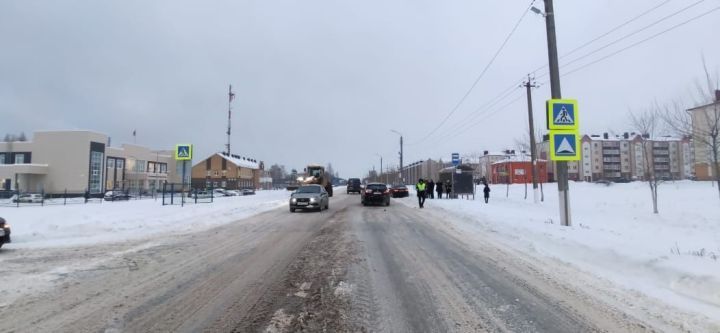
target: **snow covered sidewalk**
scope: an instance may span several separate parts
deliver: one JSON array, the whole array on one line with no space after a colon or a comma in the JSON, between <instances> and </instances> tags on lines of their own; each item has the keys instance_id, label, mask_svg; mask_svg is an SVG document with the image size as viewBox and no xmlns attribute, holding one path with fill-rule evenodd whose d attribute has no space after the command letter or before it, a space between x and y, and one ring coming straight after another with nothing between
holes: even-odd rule
<instances>
[{"instance_id":1,"label":"snow covered sidewalk","mask_svg":"<svg viewBox=\"0 0 720 333\"><path fill-rule=\"evenodd\" d=\"M483 203L481 187L476 200L426 200L425 210L452 214L460 218L447 220L454 227L472 237L490 237L532 256L553 258L610 281L626 289L635 291L691 313L701 314L716 321L720 328L720 232L720 203L717 190L708 182L679 181L663 183L658 190L660 215L653 214L649 190L646 183L611 184L571 183L570 187L573 227L559 226L557 184L545 184L545 202L533 204L532 187L528 185L528 198L524 199L525 185L512 185L506 198L506 185L493 185L489 204ZM412 196L403 203L416 206L418 201Z\"/></svg>"},{"instance_id":2,"label":"snow covered sidewalk","mask_svg":"<svg viewBox=\"0 0 720 333\"><path fill-rule=\"evenodd\" d=\"M162 206L161 201L151 199L58 206L0 207L0 216L4 217L11 225L13 243L6 246L16 248L32 248L62 246L79 246L110 242L120 242L165 233L183 233L207 229L211 227L241 219L286 205L290 192L284 191L259 191L254 196L219 197L212 203L204 203L168 206Z\"/></svg>"}]
</instances>

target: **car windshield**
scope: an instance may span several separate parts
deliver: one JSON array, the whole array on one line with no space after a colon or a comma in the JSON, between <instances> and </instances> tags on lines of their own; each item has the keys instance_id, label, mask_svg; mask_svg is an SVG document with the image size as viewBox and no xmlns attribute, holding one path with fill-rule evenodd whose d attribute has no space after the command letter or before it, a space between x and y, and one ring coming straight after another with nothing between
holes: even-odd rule
<instances>
[{"instance_id":1,"label":"car windshield","mask_svg":"<svg viewBox=\"0 0 720 333\"><path fill-rule=\"evenodd\" d=\"M319 193L321 192L321 188L318 186L305 186L298 188L296 192L299 193Z\"/></svg>"},{"instance_id":2,"label":"car windshield","mask_svg":"<svg viewBox=\"0 0 720 333\"><path fill-rule=\"evenodd\" d=\"M367 184L367 189L374 190L378 190L385 191L387 188L387 186L383 184L369 184L368 186Z\"/></svg>"}]
</instances>

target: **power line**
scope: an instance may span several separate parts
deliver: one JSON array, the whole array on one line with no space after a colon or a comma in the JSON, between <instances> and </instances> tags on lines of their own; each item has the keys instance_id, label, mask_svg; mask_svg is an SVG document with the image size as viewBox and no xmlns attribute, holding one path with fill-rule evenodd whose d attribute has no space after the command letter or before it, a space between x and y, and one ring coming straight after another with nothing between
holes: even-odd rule
<instances>
[{"instance_id":1,"label":"power line","mask_svg":"<svg viewBox=\"0 0 720 333\"><path fill-rule=\"evenodd\" d=\"M563 55L561 59L570 55L603 38L667 4L673 0L666 0L637 15L604 33L586 42ZM480 116L495 104L503 99L509 94L506 93L517 87L517 83L513 84L488 102L480 106L467 117L462 120L451 127L446 134L439 135L444 137L448 133L454 132L457 128L461 128L474 118ZM696 5L706 0L701 0L684 9L658 21L653 24L624 37L616 41L617 42L648 28L679 13ZM456 111L460 104L458 104L454 110L432 131L425 137L419 141L409 144L412 145L423 142L435 132L446 122L450 115ZM480 78L477 79L473 85L460 102L461 103L466 99L470 92L475 86ZM544 65L531 72L534 73L548 66ZM543 77L549 75L546 73L538 76ZM526 11L520 20L528 13ZM521 78L518 83L523 81ZM533 3L529 4L531 8Z\"/></svg>"},{"instance_id":2,"label":"power line","mask_svg":"<svg viewBox=\"0 0 720 333\"><path fill-rule=\"evenodd\" d=\"M658 37L668 32L685 25L693 21L697 20L710 14L716 11L720 10L720 5L706 12L691 18L687 20L677 24L669 28L659 32L646 38L636 42L616 51L577 68L562 74L562 76L570 75L571 74L614 56L620 53L639 45Z\"/></svg>"},{"instance_id":3,"label":"power line","mask_svg":"<svg viewBox=\"0 0 720 333\"><path fill-rule=\"evenodd\" d=\"M673 17L694 7L705 1L706 0L700 0L664 17L630 33L623 36L586 54L572 60L568 62L563 64L563 66L567 66L577 62L601 51L626 39L633 36L654 26ZM543 77L549 74L544 74L540 76Z\"/></svg>"},{"instance_id":4,"label":"power line","mask_svg":"<svg viewBox=\"0 0 720 333\"><path fill-rule=\"evenodd\" d=\"M612 28L608 31L588 41L566 53L560 57L560 59L564 58L582 49L603 38L620 29L637 20L658 9L663 6L672 1L673 0L667 0L643 12L624 22L619 25ZM532 71L532 74L549 66L546 64Z\"/></svg>"},{"instance_id":5,"label":"power line","mask_svg":"<svg viewBox=\"0 0 720 333\"><path fill-rule=\"evenodd\" d=\"M521 16L517 21L512 29L486 66L475 80L471 86L450 112L448 114L433 130L421 139L413 144L421 143L435 133L438 129L442 127L445 123L460 107L474 89L485 74L492 65L506 45L510 39L514 34L522 21L525 17L536 0L532 0Z\"/></svg>"}]
</instances>

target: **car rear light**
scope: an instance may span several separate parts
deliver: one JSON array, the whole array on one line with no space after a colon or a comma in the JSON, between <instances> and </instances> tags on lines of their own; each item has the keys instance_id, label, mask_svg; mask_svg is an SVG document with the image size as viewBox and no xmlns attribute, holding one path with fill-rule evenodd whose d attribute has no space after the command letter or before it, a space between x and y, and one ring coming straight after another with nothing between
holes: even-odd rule
<instances>
[{"instance_id":1,"label":"car rear light","mask_svg":"<svg viewBox=\"0 0 720 333\"><path fill-rule=\"evenodd\" d=\"M385 194L389 194L390 192L390 190L385 190L384 192Z\"/></svg>"},{"instance_id":2,"label":"car rear light","mask_svg":"<svg viewBox=\"0 0 720 333\"><path fill-rule=\"evenodd\" d=\"M368 190L365 190L366 195L367 194L371 194L373 191L370 189L366 189Z\"/></svg>"}]
</instances>

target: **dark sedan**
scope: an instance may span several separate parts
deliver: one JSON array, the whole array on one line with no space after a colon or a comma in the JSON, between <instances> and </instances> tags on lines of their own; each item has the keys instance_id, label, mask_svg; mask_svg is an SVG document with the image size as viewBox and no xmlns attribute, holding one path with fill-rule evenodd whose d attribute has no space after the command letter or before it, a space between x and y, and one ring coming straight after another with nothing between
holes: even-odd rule
<instances>
[{"instance_id":1,"label":"dark sedan","mask_svg":"<svg viewBox=\"0 0 720 333\"><path fill-rule=\"evenodd\" d=\"M395 185L390 189L391 195L394 198L399 198L408 197L409 195L408 189L407 186L403 185Z\"/></svg>"},{"instance_id":2,"label":"dark sedan","mask_svg":"<svg viewBox=\"0 0 720 333\"><path fill-rule=\"evenodd\" d=\"M390 206L390 191L386 184L378 183L371 183L366 185L363 191L361 191L361 203L365 206L372 204L383 204L386 206Z\"/></svg>"},{"instance_id":3,"label":"dark sedan","mask_svg":"<svg viewBox=\"0 0 720 333\"><path fill-rule=\"evenodd\" d=\"M6 221L4 218L0 217L0 246L1 248L3 244L7 243L11 243L10 233L11 234L10 226Z\"/></svg>"}]
</instances>

